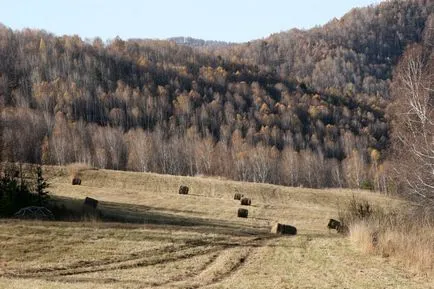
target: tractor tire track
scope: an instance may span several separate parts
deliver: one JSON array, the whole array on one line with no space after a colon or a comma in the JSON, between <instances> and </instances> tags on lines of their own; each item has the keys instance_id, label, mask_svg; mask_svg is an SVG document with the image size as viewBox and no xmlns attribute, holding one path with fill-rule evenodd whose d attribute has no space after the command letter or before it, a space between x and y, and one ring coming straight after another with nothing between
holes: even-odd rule
<instances>
[{"instance_id":1,"label":"tractor tire track","mask_svg":"<svg viewBox=\"0 0 434 289\"><path fill-rule=\"evenodd\" d=\"M130 257L119 260L104 262L96 262L79 267L77 263L72 267L62 269L54 270L47 268L40 270L22 273L7 273L2 275L2 277L13 278L37 278L46 277L67 276L98 272L121 269L126 269L153 265L181 260L208 253L216 248L205 245L199 245L193 246L190 244L185 244L177 247L169 246L162 248L156 249L152 251L148 251L144 257Z\"/></svg>"},{"instance_id":2,"label":"tractor tire track","mask_svg":"<svg viewBox=\"0 0 434 289\"><path fill-rule=\"evenodd\" d=\"M262 236L238 243L229 243L225 244L223 249L213 258L202 267L194 273L190 274L181 280L176 280L159 285L159 286L168 285L179 288L199 288L221 282L234 274L243 267L249 257L253 252L266 245L266 243L275 238L274 236ZM225 267L229 262L230 264L226 269Z\"/></svg>"},{"instance_id":3,"label":"tractor tire track","mask_svg":"<svg viewBox=\"0 0 434 289\"><path fill-rule=\"evenodd\" d=\"M73 276L75 278L68 278L68 276L57 276L59 277L44 278L44 280L65 283L85 283L89 282L99 284L112 284L116 283L123 284L138 284L138 280L122 280L115 278L84 277ZM219 253L222 249L216 252L214 247L211 252L205 252L204 254L209 254L210 258L197 270L181 276L177 276L169 280L162 282L139 282L140 286L146 286L154 288L160 287L187 279L196 275L198 271L201 271L208 267L219 255ZM157 264L161 264L167 263L172 261L174 262L184 260L189 258L179 258L175 260L170 260L166 259L165 262L161 262ZM189 256L190 259L196 256L200 256L202 254L196 254L193 256ZM146 264L149 266L156 265L156 264ZM122 269L131 269L129 268L120 268ZM139 268L139 266L133 268Z\"/></svg>"}]
</instances>

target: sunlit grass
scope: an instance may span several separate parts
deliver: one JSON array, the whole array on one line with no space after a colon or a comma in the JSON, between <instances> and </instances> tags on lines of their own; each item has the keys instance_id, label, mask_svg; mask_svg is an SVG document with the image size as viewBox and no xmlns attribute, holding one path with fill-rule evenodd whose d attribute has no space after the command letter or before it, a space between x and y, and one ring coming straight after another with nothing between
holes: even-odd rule
<instances>
[{"instance_id":1,"label":"sunlit grass","mask_svg":"<svg viewBox=\"0 0 434 289\"><path fill-rule=\"evenodd\" d=\"M405 268L389 264L389 259L361 252L346 238L325 228L329 218L337 218L337 209L354 195L367 197L373 203L392 208L399 206L402 201L363 191L337 190L317 190L302 188L289 188L264 184L244 183L205 177L183 177L140 173L85 169L80 170L81 186L72 186L68 169L61 167L46 167L45 171L51 183L51 194L70 208L79 211L85 196L96 198L103 213L102 219L62 222L0 220L0 288L230 288L286 288L427 288L434 285L429 276L411 275ZM298 236L289 237L270 234L270 227L276 222L294 225L298 230ZM240 203L232 198L236 191L252 198L252 206L242 206L249 210L249 219L236 218ZM178 195L179 185L190 186L189 195Z\"/></svg>"}]
</instances>

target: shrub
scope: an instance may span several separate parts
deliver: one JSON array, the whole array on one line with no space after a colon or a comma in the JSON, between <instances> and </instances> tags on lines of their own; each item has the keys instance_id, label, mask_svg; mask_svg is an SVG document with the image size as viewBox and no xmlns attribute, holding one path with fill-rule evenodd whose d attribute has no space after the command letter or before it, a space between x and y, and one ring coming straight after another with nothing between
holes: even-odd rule
<instances>
[{"instance_id":1,"label":"shrub","mask_svg":"<svg viewBox=\"0 0 434 289\"><path fill-rule=\"evenodd\" d=\"M360 182L360 189L373 191L374 189L374 185L372 181L368 180L364 180Z\"/></svg>"},{"instance_id":2,"label":"shrub","mask_svg":"<svg viewBox=\"0 0 434 289\"><path fill-rule=\"evenodd\" d=\"M374 212L373 208L369 202L365 200L361 200L357 199L353 196L351 200L346 204L344 208L339 210L339 219L343 226L348 228L350 225L359 221L368 220L371 218L374 213L381 213L379 212Z\"/></svg>"},{"instance_id":3,"label":"shrub","mask_svg":"<svg viewBox=\"0 0 434 289\"><path fill-rule=\"evenodd\" d=\"M71 178L71 180L78 177L80 174L80 172L90 169L90 168L87 164L81 163L72 163L67 166L67 170L69 175Z\"/></svg>"},{"instance_id":4,"label":"shrub","mask_svg":"<svg viewBox=\"0 0 434 289\"><path fill-rule=\"evenodd\" d=\"M385 258L391 257L420 272L428 272L432 274L434 270L434 211L432 207L412 206L408 205L397 209L387 211L378 207L374 209L370 203L362 200L358 200L353 197L344 209L339 212L340 219L348 228L349 238L360 247L363 252L379 255Z\"/></svg>"}]
</instances>

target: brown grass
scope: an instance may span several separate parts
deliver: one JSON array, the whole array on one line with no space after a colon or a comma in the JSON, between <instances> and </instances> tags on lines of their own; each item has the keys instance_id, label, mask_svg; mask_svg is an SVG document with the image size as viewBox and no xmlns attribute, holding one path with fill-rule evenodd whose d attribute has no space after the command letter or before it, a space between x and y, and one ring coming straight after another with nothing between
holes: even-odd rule
<instances>
[{"instance_id":1,"label":"brown grass","mask_svg":"<svg viewBox=\"0 0 434 289\"><path fill-rule=\"evenodd\" d=\"M432 209L407 205L397 209L389 210L378 207L374 208L370 205L370 212L367 213L366 208L369 202L352 199L349 204L345 212L341 213L344 222L349 228L349 233L350 239L358 245L363 252L378 255L384 258L393 258L418 273L433 275L434 271L434 215Z\"/></svg>"},{"instance_id":2,"label":"brown grass","mask_svg":"<svg viewBox=\"0 0 434 289\"><path fill-rule=\"evenodd\" d=\"M86 164L82 163L72 163L67 166L67 170L70 177L71 181L76 178L79 178L80 176L80 172L85 171L90 169L90 166Z\"/></svg>"},{"instance_id":3,"label":"brown grass","mask_svg":"<svg viewBox=\"0 0 434 289\"><path fill-rule=\"evenodd\" d=\"M195 178L141 173L86 169L79 172L85 183L81 186L72 186L66 167L44 167L51 184L50 193L71 210L81 210L84 198L88 196L100 200L101 219L69 222L37 222L13 220L0 220L0 288L253 288L434 288L432 275L422 276L413 274L404 266L389 263L389 258L362 253L346 238L327 229L328 219L337 217L338 204L351 200L352 195L363 196L372 204L393 209L402 205L403 201L364 191L338 190L318 190L302 188L289 188L265 184L244 183L212 178ZM240 206L233 199L235 191L255 199L253 206L249 207L249 218L239 218L234 214ZM270 233L270 225L276 222L294 225L298 230L297 235L289 238ZM186 197L178 194L179 184L189 185L193 193Z\"/></svg>"}]
</instances>

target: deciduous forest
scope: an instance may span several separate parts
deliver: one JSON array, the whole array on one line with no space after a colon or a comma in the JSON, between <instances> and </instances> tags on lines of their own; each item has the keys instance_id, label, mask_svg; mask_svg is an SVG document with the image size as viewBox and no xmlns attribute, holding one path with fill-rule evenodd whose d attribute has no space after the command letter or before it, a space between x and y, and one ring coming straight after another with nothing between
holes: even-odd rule
<instances>
[{"instance_id":1,"label":"deciduous forest","mask_svg":"<svg viewBox=\"0 0 434 289\"><path fill-rule=\"evenodd\" d=\"M400 192L415 198L434 201L434 2L427 0L387 1L371 7L353 9L340 19L309 30L295 29L275 34L263 39L238 44L181 38L165 40L115 39L105 42L100 39L82 39L77 36L56 36L46 31L27 29L16 32L0 24L0 160L4 161L59 165L80 162L94 167L182 175L199 175L218 176L236 180L273 183L291 186L363 188L391 193Z\"/></svg>"}]
</instances>

